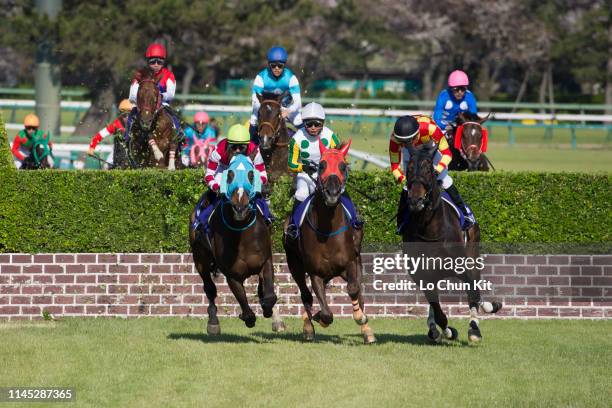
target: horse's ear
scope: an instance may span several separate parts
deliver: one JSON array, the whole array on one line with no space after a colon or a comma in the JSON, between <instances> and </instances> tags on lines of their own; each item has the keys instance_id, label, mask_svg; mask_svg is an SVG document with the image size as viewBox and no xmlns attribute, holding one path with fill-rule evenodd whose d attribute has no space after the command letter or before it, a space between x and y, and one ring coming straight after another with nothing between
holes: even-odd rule
<instances>
[{"instance_id":1,"label":"horse's ear","mask_svg":"<svg viewBox=\"0 0 612 408\"><path fill-rule=\"evenodd\" d=\"M349 139L347 143L343 145L343 146L340 150L343 156L346 156L350 147L351 143L352 143L352 139Z\"/></svg>"},{"instance_id":2,"label":"horse's ear","mask_svg":"<svg viewBox=\"0 0 612 408\"><path fill-rule=\"evenodd\" d=\"M322 157L324 153L327 149L323 143L322 142L320 138L319 139L318 141L319 145L319 150Z\"/></svg>"},{"instance_id":3,"label":"horse's ear","mask_svg":"<svg viewBox=\"0 0 612 408\"><path fill-rule=\"evenodd\" d=\"M486 121L490 119L490 118L493 114L493 112L489 112L486 117L485 117L481 119L480 119L479 123L482 124L486 122Z\"/></svg>"}]
</instances>

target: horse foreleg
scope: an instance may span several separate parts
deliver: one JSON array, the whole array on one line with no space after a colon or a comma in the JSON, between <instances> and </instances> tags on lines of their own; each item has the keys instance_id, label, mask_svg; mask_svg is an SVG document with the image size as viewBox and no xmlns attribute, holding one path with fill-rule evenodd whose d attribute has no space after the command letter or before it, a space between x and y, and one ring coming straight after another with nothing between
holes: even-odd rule
<instances>
[{"instance_id":1,"label":"horse foreleg","mask_svg":"<svg viewBox=\"0 0 612 408\"><path fill-rule=\"evenodd\" d=\"M327 303L325 287L325 283L322 278L316 275L311 275L311 284L314 292L318 299L321 310L314 315L313 319L325 328L333 323L333 315L331 312Z\"/></svg>"},{"instance_id":2,"label":"horse foreleg","mask_svg":"<svg viewBox=\"0 0 612 408\"><path fill-rule=\"evenodd\" d=\"M169 153L168 166L168 170L172 170L170 171L176 170L176 152L177 146L175 142L173 142L169 144Z\"/></svg>"},{"instance_id":3,"label":"horse foreleg","mask_svg":"<svg viewBox=\"0 0 612 408\"><path fill-rule=\"evenodd\" d=\"M365 344L371 344L377 342L372 329L368 326L368 318L364 311L364 305L363 296L360 283L362 274L361 265L361 259L359 255L347 266L346 270L347 290L352 303L354 321L361 327L361 331Z\"/></svg>"},{"instance_id":4,"label":"horse foreleg","mask_svg":"<svg viewBox=\"0 0 612 408\"><path fill-rule=\"evenodd\" d=\"M158 146L154 138L150 138L148 142L149 145L154 155L155 159L158 163L158 167L164 158L164 155Z\"/></svg>"},{"instance_id":5,"label":"horse foreleg","mask_svg":"<svg viewBox=\"0 0 612 408\"><path fill-rule=\"evenodd\" d=\"M438 292L435 290L425 290L424 294L430 305L427 323L428 329L428 337L433 341L437 343L441 342L443 336L453 340L457 338L457 331L453 328L449 327L447 318L440 305ZM437 325L442 329L442 333L437 329Z\"/></svg>"},{"instance_id":6,"label":"horse foreleg","mask_svg":"<svg viewBox=\"0 0 612 408\"><path fill-rule=\"evenodd\" d=\"M242 282L232 278L226 276L227 282L229 287L239 303L242 311L238 318L244 321L246 326L250 328L255 327L256 318L255 314L249 306L248 301L244 287Z\"/></svg>"},{"instance_id":7,"label":"horse foreleg","mask_svg":"<svg viewBox=\"0 0 612 408\"><path fill-rule=\"evenodd\" d=\"M274 290L274 273L271 259L268 259L263 266L260 276L258 288L258 295L261 307L262 307L264 317L267 318L271 317L273 313L273 308L277 301L277 297Z\"/></svg>"},{"instance_id":8,"label":"horse foreleg","mask_svg":"<svg viewBox=\"0 0 612 408\"><path fill-rule=\"evenodd\" d=\"M461 280L469 284L470 289L466 290L468 296L470 317L468 333L468 337L471 342L478 342L482 340L482 336L479 325L479 319L478 317L479 311L485 313L495 313L502 308L502 304L495 301L494 302L482 301L480 291L477 287L473 287L476 281L480 280L480 270L459 275Z\"/></svg>"}]
</instances>

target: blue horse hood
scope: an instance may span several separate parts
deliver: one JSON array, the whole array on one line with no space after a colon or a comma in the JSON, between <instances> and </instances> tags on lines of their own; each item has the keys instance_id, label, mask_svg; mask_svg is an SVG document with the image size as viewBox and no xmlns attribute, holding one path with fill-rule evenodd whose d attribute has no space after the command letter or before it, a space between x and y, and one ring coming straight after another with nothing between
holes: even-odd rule
<instances>
[{"instance_id":1,"label":"blue horse hood","mask_svg":"<svg viewBox=\"0 0 612 408\"><path fill-rule=\"evenodd\" d=\"M232 158L229 166L222 174L220 190L221 194L225 195L227 199L230 199L235 190L241 188L248 194L250 199L253 199L256 194L261 192L262 186L260 174L258 170L256 170L250 159L246 156L239 154ZM249 174L251 171L253 175L253 183L249 179Z\"/></svg>"}]
</instances>

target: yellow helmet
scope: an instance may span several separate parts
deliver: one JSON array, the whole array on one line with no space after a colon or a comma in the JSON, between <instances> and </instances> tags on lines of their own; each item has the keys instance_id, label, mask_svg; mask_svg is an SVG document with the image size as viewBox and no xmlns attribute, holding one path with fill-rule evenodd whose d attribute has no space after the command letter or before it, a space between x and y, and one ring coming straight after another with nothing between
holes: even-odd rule
<instances>
[{"instance_id":1,"label":"yellow helmet","mask_svg":"<svg viewBox=\"0 0 612 408\"><path fill-rule=\"evenodd\" d=\"M228 132L227 139L229 143L240 144L248 144L250 141L250 136L248 128L240 124L236 124L231 126Z\"/></svg>"},{"instance_id":2,"label":"yellow helmet","mask_svg":"<svg viewBox=\"0 0 612 408\"><path fill-rule=\"evenodd\" d=\"M24 120L24 126L27 127L38 127L40 126L40 122L38 117L34 114L27 114Z\"/></svg>"},{"instance_id":3,"label":"yellow helmet","mask_svg":"<svg viewBox=\"0 0 612 408\"><path fill-rule=\"evenodd\" d=\"M127 99L124 99L119 103L118 108L121 113L126 112L130 112L133 108L133 104Z\"/></svg>"}]
</instances>

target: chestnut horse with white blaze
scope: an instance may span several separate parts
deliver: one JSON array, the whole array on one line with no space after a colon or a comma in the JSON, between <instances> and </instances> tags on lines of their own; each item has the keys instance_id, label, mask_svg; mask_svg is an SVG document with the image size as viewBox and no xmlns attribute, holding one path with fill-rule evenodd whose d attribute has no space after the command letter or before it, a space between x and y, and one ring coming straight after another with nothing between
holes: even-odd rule
<instances>
[{"instance_id":1,"label":"chestnut horse with white blaze","mask_svg":"<svg viewBox=\"0 0 612 408\"><path fill-rule=\"evenodd\" d=\"M337 149L328 149L319 141L321 157L315 191L310 201L309 207L306 211L303 224L299 228L299 236L297 240L291 240L285 237L283 243L285 250L289 269L299 288L305 311L302 317L304 322L303 328L304 340L309 341L314 340L315 332L312 320L318 322L323 328L333 323L333 315L327 303L325 287L328 282L339 276L347 282L347 290L353 306L353 317L356 323L361 326L364 343L368 344L376 342L374 334L368 323L368 319L364 311L364 302L361 288L362 272L361 246L363 235L363 229L354 229L348 217L345 209L341 202L348 175L348 166L345 160L351 142ZM306 283L306 274L310 277L311 285L319 302L321 310L313 315L313 296ZM289 222L287 218L285 230Z\"/></svg>"}]
</instances>

